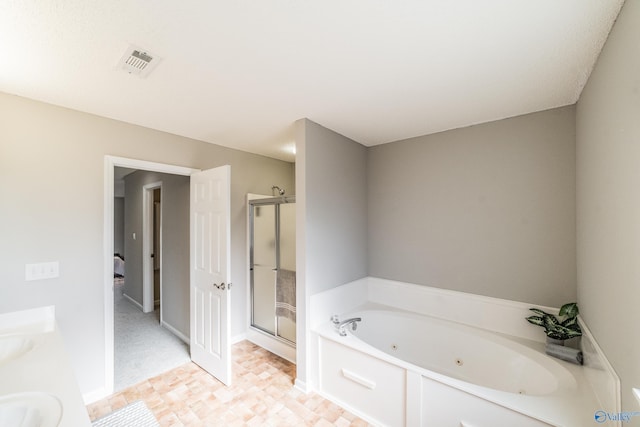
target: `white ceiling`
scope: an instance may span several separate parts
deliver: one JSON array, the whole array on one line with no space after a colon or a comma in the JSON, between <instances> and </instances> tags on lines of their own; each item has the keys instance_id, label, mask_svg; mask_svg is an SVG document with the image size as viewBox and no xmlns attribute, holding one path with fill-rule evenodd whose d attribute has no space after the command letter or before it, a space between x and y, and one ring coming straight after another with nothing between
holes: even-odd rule
<instances>
[{"instance_id":1,"label":"white ceiling","mask_svg":"<svg viewBox=\"0 0 640 427\"><path fill-rule=\"evenodd\" d=\"M293 144L292 123L304 116L368 146L575 103L588 77L624 0L404 0L400 1L354 0L198 0L186 2L162 0L1 0L0 5L0 91L10 93L225 146L291 161L295 158L284 150ZM155 70L145 80L120 70L117 63L131 43L163 58Z\"/></svg>"}]
</instances>

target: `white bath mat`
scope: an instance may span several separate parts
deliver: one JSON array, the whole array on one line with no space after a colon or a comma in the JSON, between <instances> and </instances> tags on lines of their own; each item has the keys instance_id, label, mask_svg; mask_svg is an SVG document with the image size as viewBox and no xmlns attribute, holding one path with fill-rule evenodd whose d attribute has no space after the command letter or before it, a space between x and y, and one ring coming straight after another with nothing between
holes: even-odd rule
<instances>
[{"instance_id":1,"label":"white bath mat","mask_svg":"<svg viewBox=\"0 0 640 427\"><path fill-rule=\"evenodd\" d=\"M158 423L151 411L147 407L143 401L136 401L97 420L92 423L92 427L159 427Z\"/></svg>"}]
</instances>

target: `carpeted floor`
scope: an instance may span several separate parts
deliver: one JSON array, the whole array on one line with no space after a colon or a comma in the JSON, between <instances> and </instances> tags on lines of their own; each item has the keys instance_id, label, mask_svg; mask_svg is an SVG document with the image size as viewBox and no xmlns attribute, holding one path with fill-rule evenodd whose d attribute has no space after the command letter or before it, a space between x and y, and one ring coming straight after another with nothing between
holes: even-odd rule
<instances>
[{"instance_id":1,"label":"carpeted floor","mask_svg":"<svg viewBox=\"0 0 640 427\"><path fill-rule=\"evenodd\" d=\"M133 303L123 296L123 286L116 286L114 294L114 323L115 331L114 344L115 348L114 367L114 390L118 391L172 369L190 361L189 350L186 344L166 329L160 326L158 310L154 312L145 314Z\"/></svg>"}]
</instances>

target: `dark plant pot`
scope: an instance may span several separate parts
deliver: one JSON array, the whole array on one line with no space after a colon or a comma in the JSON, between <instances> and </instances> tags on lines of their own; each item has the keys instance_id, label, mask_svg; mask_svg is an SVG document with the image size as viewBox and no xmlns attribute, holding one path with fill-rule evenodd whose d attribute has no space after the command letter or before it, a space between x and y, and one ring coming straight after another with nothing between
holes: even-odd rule
<instances>
[{"instance_id":1,"label":"dark plant pot","mask_svg":"<svg viewBox=\"0 0 640 427\"><path fill-rule=\"evenodd\" d=\"M547 344L552 344L560 346L564 346L565 344L565 340L555 339L547 336L546 339Z\"/></svg>"}]
</instances>

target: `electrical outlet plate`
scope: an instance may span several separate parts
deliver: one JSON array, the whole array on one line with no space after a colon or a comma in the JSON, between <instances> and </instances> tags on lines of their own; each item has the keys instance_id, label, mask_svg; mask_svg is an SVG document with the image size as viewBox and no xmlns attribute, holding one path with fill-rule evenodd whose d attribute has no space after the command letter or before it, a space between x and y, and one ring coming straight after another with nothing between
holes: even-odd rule
<instances>
[{"instance_id":1,"label":"electrical outlet plate","mask_svg":"<svg viewBox=\"0 0 640 427\"><path fill-rule=\"evenodd\" d=\"M28 264L25 265L25 281L31 281L49 279L59 277L59 262L51 262Z\"/></svg>"}]
</instances>

